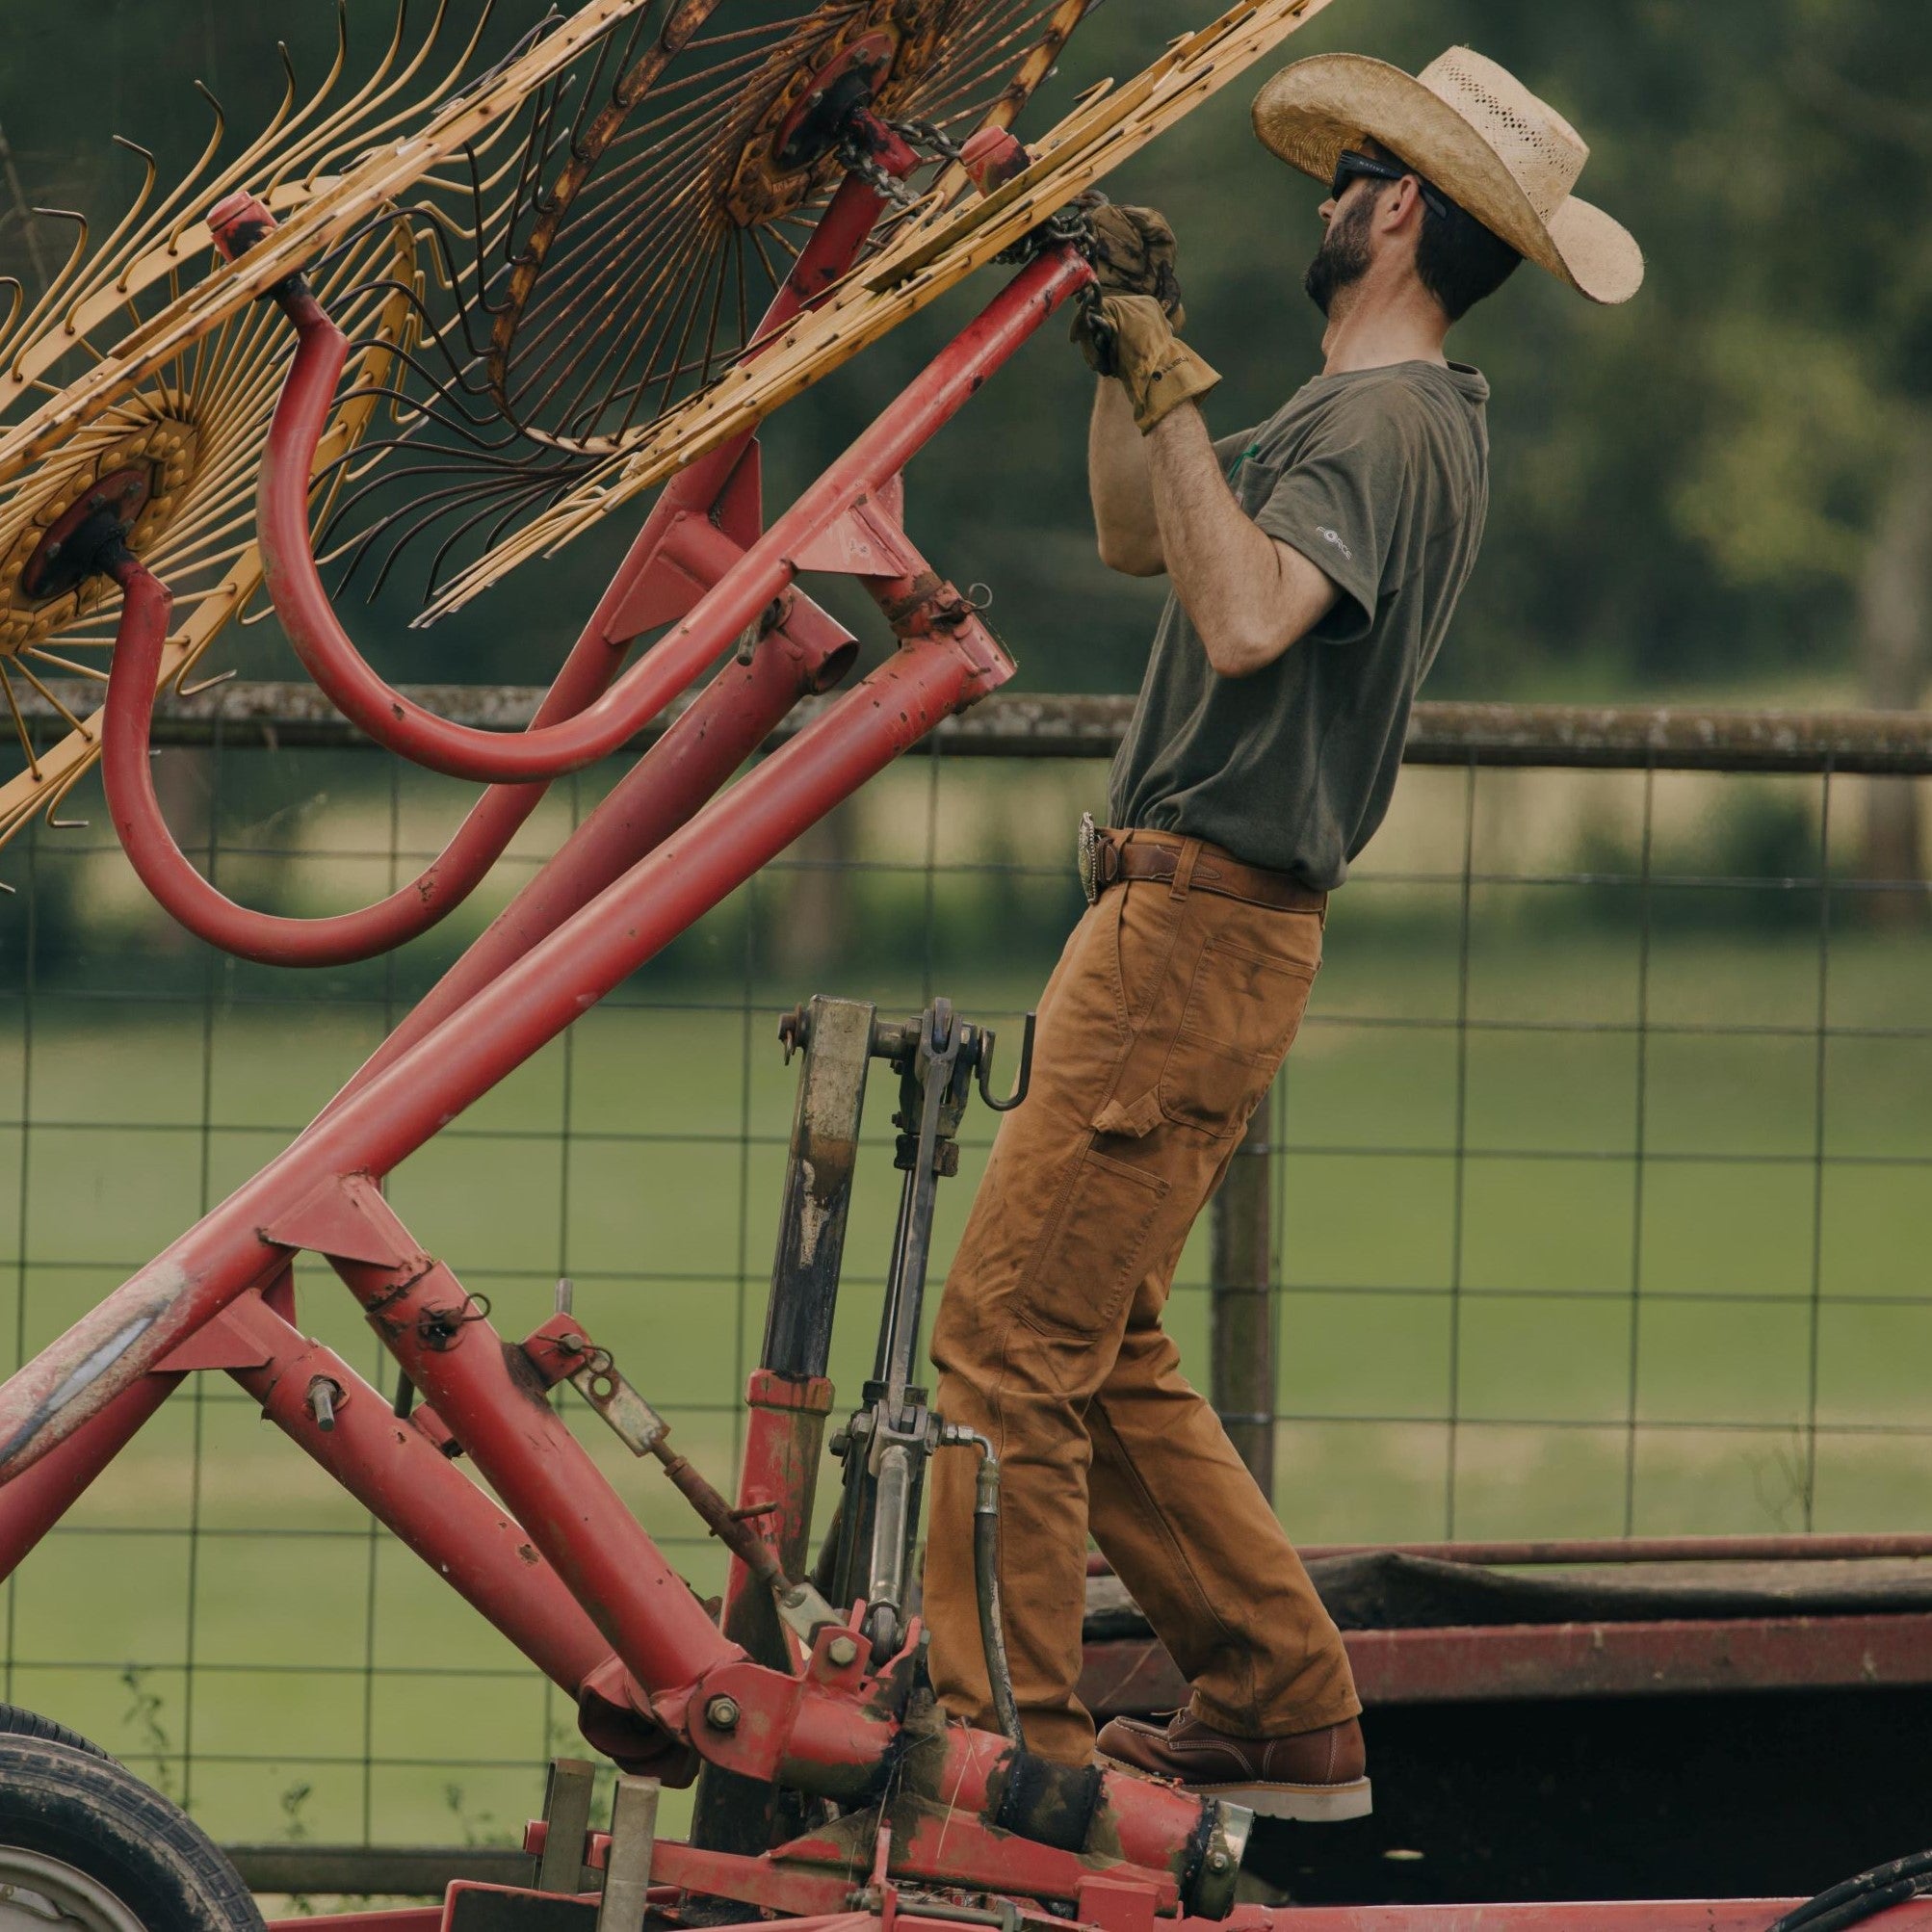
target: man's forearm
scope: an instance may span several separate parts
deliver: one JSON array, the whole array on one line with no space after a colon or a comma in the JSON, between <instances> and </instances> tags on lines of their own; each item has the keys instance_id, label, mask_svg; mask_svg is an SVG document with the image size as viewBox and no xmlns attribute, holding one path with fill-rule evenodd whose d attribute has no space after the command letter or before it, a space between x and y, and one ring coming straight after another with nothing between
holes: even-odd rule
<instances>
[{"instance_id":1,"label":"man's forearm","mask_svg":"<svg viewBox=\"0 0 1932 1932\"><path fill-rule=\"evenodd\" d=\"M1299 639L1333 606L1339 593L1336 585L1300 554L1267 535L1244 513L1220 471L1202 415L1191 404L1171 410L1144 440L1150 457L1150 488L1166 569L1217 673L1245 676L1271 662Z\"/></svg>"},{"instance_id":2,"label":"man's forearm","mask_svg":"<svg viewBox=\"0 0 1932 1932\"><path fill-rule=\"evenodd\" d=\"M1099 379L1089 429L1088 460L1089 488L1101 559L1110 568L1134 576L1159 575L1165 566L1150 475L1149 452L1120 383L1110 379Z\"/></svg>"}]
</instances>

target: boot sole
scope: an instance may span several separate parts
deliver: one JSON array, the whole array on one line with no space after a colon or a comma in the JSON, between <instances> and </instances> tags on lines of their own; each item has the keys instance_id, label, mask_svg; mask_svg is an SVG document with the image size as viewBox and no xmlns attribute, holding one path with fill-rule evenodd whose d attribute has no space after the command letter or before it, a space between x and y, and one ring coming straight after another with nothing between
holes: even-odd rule
<instances>
[{"instance_id":1,"label":"boot sole","mask_svg":"<svg viewBox=\"0 0 1932 1932\"><path fill-rule=\"evenodd\" d=\"M1373 1812L1371 1781L1367 1777L1346 1784L1313 1786L1283 1784L1188 1784L1184 1788L1196 1795L1210 1796L1249 1809L1258 1816L1313 1823L1339 1822L1368 1816Z\"/></svg>"},{"instance_id":2,"label":"boot sole","mask_svg":"<svg viewBox=\"0 0 1932 1932\"><path fill-rule=\"evenodd\" d=\"M1369 1815L1372 1813L1371 1781L1367 1777L1337 1785L1298 1785L1280 1783L1199 1783L1172 1779L1192 1795L1212 1797L1243 1807L1260 1816L1314 1823L1341 1822ZM1097 1762L1142 1777L1162 1777L1124 1760L1097 1753Z\"/></svg>"}]
</instances>

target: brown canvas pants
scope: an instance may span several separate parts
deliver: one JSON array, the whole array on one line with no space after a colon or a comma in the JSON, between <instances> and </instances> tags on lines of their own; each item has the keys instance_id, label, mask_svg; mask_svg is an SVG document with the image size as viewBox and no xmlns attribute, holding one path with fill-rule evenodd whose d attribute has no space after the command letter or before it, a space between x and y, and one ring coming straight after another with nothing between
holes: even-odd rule
<instances>
[{"instance_id":1,"label":"brown canvas pants","mask_svg":"<svg viewBox=\"0 0 1932 1932\"><path fill-rule=\"evenodd\" d=\"M1186 854L1175 882L1115 885L1078 925L1041 1000L1031 1093L1002 1127L945 1289L932 1342L938 1411L991 1437L1004 1468L1002 1589L1014 1683L1031 1748L1066 1764L1090 1762L1094 1725L1079 1699L1085 1555L1090 1532L1193 1685L1196 1715L1242 1736L1285 1736L1336 1723L1360 1711L1345 1649L1299 1559L1208 1403L1186 1382L1161 1318L1184 1242L1292 1040L1320 959L1321 919L1188 889ZM933 1461L924 1595L935 1687L952 1712L987 1727L993 1722L971 1573L972 1457L952 1451Z\"/></svg>"}]
</instances>

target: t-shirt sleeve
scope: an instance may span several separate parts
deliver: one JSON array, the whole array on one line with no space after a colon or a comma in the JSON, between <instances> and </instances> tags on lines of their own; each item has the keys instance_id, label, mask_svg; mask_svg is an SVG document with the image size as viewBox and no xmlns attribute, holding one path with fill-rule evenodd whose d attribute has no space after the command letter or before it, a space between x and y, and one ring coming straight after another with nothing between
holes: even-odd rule
<instances>
[{"instance_id":1,"label":"t-shirt sleeve","mask_svg":"<svg viewBox=\"0 0 1932 1932\"><path fill-rule=\"evenodd\" d=\"M1416 427L1405 400L1370 393L1334 414L1310 451L1283 473L1253 517L1259 528L1309 559L1341 588L1344 600L1318 626L1318 635L1339 641L1358 641L1371 630L1384 587L1395 534L1419 482Z\"/></svg>"},{"instance_id":2,"label":"t-shirt sleeve","mask_svg":"<svg viewBox=\"0 0 1932 1932\"><path fill-rule=\"evenodd\" d=\"M1230 475L1238 467L1242 457L1253 453L1257 443L1258 430L1249 429L1214 439L1212 447L1224 475Z\"/></svg>"}]
</instances>

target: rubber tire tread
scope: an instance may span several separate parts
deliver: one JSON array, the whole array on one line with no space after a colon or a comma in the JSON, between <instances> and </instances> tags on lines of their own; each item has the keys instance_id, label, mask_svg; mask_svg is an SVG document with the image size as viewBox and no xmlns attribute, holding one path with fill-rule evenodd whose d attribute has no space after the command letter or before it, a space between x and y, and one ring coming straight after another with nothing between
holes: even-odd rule
<instances>
[{"instance_id":1,"label":"rubber tire tread","mask_svg":"<svg viewBox=\"0 0 1932 1932\"><path fill-rule=\"evenodd\" d=\"M0 1737L0 1842L61 1859L104 1885L130 1909L147 1932L262 1932L264 1921L242 1877L227 1858L179 1808L111 1759L66 1744L17 1736Z\"/></svg>"},{"instance_id":2,"label":"rubber tire tread","mask_svg":"<svg viewBox=\"0 0 1932 1932\"><path fill-rule=\"evenodd\" d=\"M0 1736L19 1737L59 1744L90 1756L113 1762L111 1754L79 1734L54 1720L21 1707L0 1702Z\"/></svg>"}]
</instances>

